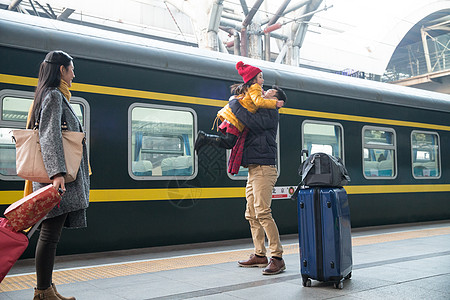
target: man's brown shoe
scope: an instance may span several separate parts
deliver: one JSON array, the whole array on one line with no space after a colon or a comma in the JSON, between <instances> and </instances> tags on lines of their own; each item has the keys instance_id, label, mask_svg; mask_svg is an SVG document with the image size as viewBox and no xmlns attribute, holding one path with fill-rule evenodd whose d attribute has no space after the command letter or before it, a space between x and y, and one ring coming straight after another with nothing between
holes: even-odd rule
<instances>
[{"instance_id":1,"label":"man's brown shoe","mask_svg":"<svg viewBox=\"0 0 450 300\"><path fill-rule=\"evenodd\" d=\"M270 258L270 262L268 266L262 271L263 275L273 275L278 274L282 272L286 269L284 260L283 259L279 260L279 259Z\"/></svg>"},{"instance_id":2,"label":"man's brown shoe","mask_svg":"<svg viewBox=\"0 0 450 300\"><path fill-rule=\"evenodd\" d=\"M268 265L268 261L267 257L259 257L254 254L251 254L249 259L248 260L244 260L238 261L239 266L244 267L265 267Z\"/></svg>"}]
</instances>

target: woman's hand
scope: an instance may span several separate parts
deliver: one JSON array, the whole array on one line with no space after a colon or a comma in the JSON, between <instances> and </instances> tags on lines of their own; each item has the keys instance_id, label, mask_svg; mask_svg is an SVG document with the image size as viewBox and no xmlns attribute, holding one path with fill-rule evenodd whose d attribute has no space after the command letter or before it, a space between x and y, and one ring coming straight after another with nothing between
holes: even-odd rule
<instances>
[{"instance_id":1,"label":"woman's hand","mask_svg":"<svg viewBox=\"0 0 450 300\"><path fill-rule=\"evenodd\" d=\"M60 174L58 174L53 177L53 181L52 183L54 188L55 188L57 191L60 187L63 192L64 195L65 190L66 192L65 185L65 181L64 177Z\"/></svg>"}]
</instances>

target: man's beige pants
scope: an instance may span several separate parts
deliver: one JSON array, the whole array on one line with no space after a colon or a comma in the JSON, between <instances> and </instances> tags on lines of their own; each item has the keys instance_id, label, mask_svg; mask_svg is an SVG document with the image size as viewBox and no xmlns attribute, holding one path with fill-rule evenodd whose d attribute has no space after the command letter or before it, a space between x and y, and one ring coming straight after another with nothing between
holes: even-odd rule
<instances>
[{"instance_id":1,"label":"man's beige pants","mask_svg":"<svg viewBox=\"0 0 450 300\"><path fill-rule=\"evenodd\" d=\"M255 254L262 256L266 256L265 235L267 235L271 256L282 257L283 251L279 235L278 229L271 213L272 191L277 180L277 170L275 166L263 165L249 165L249 170L246 191L246 197L247 203L245 217L249 222L253 241L255 248Z\"/></svg>"}]
</instances>

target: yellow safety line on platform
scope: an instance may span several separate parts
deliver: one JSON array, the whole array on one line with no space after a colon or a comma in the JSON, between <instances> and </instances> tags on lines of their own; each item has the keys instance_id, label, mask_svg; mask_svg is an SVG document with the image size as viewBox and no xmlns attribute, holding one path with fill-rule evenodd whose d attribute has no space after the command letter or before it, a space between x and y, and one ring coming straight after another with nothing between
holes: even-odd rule
<instances>
[{"instance_id":1,"label":"yellow safety line on platform","mask_svg":"<svg viewBox=\"0 0 450 300\"><path fill-rule=\"evenodd\" d=\"M80 83L73 83L70 91L75 91L100 94L146 99L184 103L221 107L225 105L228 101L207 98L195 97L171 94L161 93L130 89ZM314 111L289 108L281 108L279 113L284 114L318 118L358 122L411 127L416 127L429 129L450 131L450 126L406 121L370 117ZM0 74L0 82L4 83L28 86L37 86L37 78L4 74Z\"/></svg>"},{"instance_id":2,"label":"yellow safety line on platform","mask_svg":"<svg viewBox=\"0 0 450 300\"><path fill-rule=\"evenodd\" d=\"M224 252L193 255L133 262L112 264L108 265L78 268L56 271L53 274L53 281L56 285L87 281L91 280L113 278L121 276L126 276L164 271L194 267L213 265L224 263L234 262L247 257L252 253L252 249L229 251ZM352 238L352 246L359 246L410 239L450 234L450 227L416 230L359 237ZM26 275L17 275L7 276L0 285L0 293L3 292L31 289L35 286L36 278L36 274L30 274ZM298 243L284 246L284 255L295 254L299 253Z\"/></svg>"}]
</instances>

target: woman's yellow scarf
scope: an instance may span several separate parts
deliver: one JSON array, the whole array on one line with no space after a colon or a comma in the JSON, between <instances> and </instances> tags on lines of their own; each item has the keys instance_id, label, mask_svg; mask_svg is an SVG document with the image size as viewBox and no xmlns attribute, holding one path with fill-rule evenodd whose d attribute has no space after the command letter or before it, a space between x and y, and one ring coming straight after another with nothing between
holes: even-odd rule
<instances>
[{"instance_id":1,"label":"woman's yellow scarf","mask_svg":"<svg viewBox=\"0 0 450 300\"><path fill-rule=\"evenodd\" d=\"M67 83L63 80L62 79L58 88L67 100L70 102L71 94L70 90L69 92L69 87Z\"/></svg>"}]
</instances>

